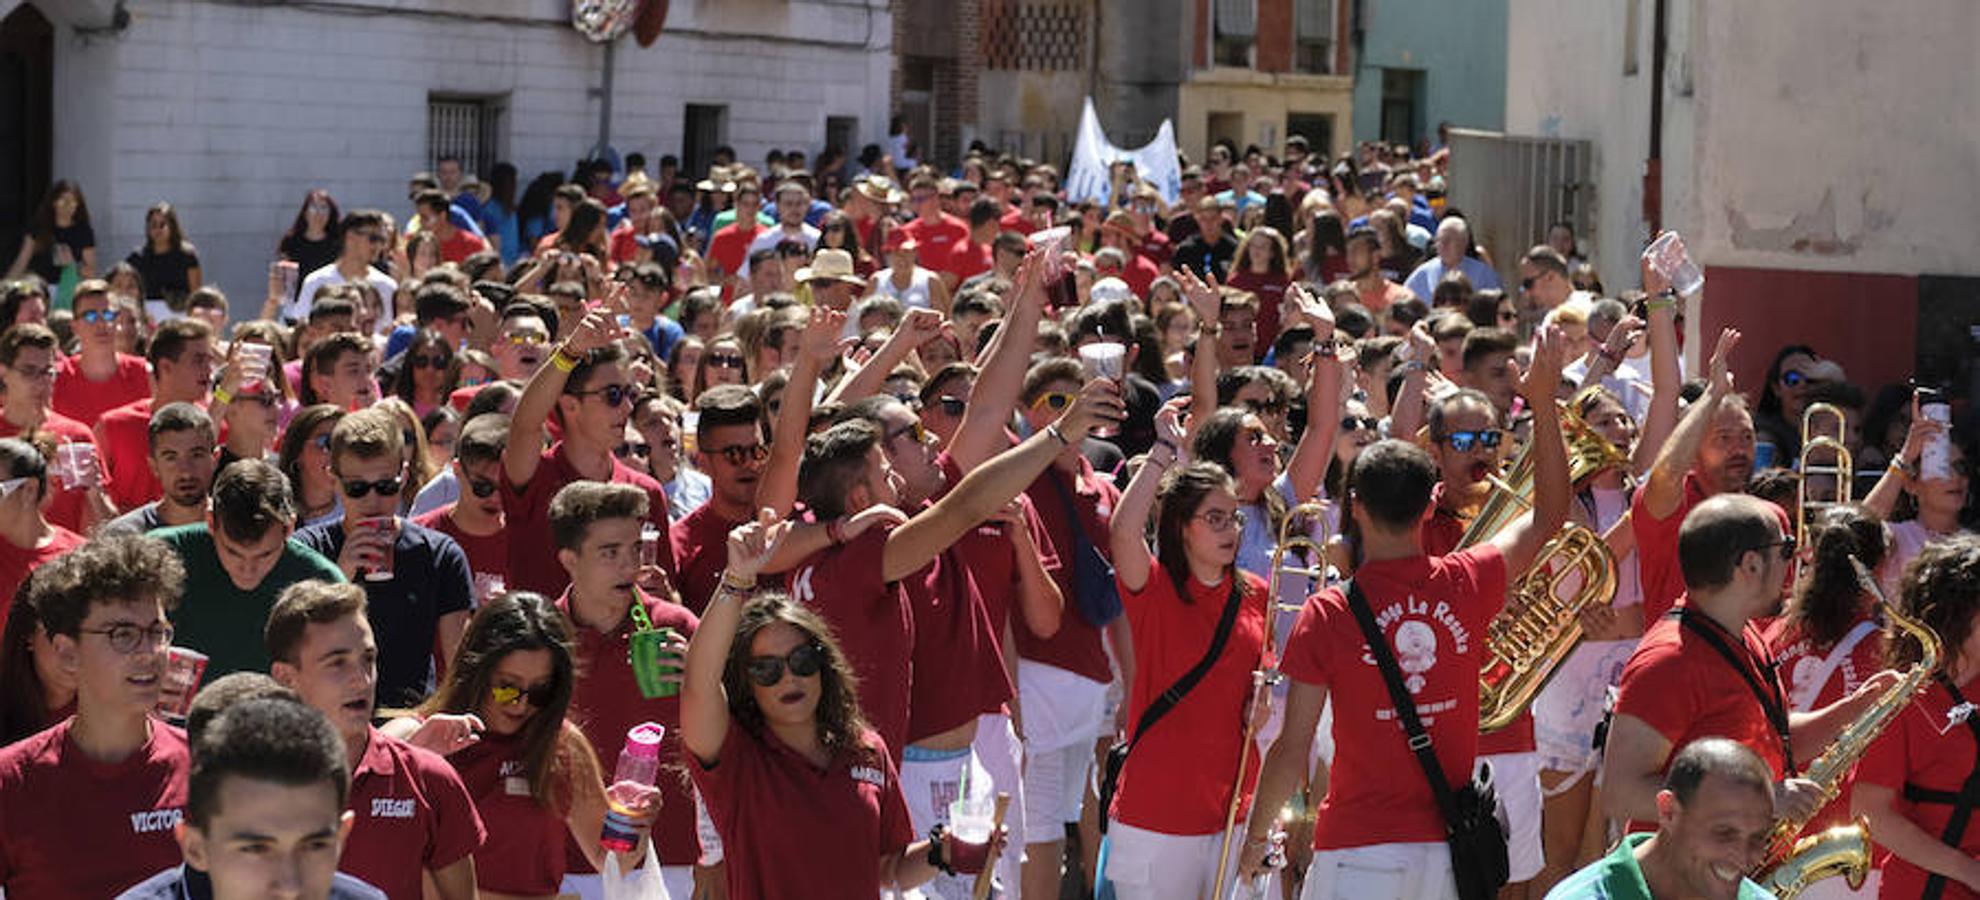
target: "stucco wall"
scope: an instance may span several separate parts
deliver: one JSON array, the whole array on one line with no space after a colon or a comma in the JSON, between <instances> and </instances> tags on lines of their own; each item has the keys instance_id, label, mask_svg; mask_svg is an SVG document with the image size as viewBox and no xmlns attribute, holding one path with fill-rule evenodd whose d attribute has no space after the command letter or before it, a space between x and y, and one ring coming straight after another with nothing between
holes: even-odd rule
<instances>
[{"instance_id":1,"label":"stucco wall","mask_svg":"<svg viewBox=\"0 0 1980 900\"><path fill-rule=\"evenodd\" d=\"M425 167L428 91L507 95L501 157L517 163L524 180L545 169L567 170L596 140L600 102L588 93L598 82L602 51L568 27L565 0L413 0L386 14L363 16L170 0L132 0L133 24L119 36L80 42L61 32L56 39L56 176L79 178L89 194L103 259L120 258L139 243L143 208L158 199L173 201L202 255L207 279L227 289L238 315L258 307L275 242L309 186L327 186L345 208L374 205L404 217L406 174ZM612 136L618 152L679 153L685 103L729 104L726 136L744 160L760 160L770 147L821 148L826 116L857 116L862 141L881 140L886 127L890 21L884 0L863 5L792 0L676 0L665 35L650 49L625 41L618 45ZM497 17L495 22L406 14L407 9Z\"/></svg>"},{"instance_id":2,"label":"stucco wall","mask_svg":"<svg viewBox=\"0 0 1980 900\"><path fill-rule=\"evenodd\" d=\"M1198 162L1206 158L1209 140L1208 116L1214 113L1237 113L1243 115L1239 148L1255 143L1272 155L1283 152L1288 114L1332 114L1334 153L1345 152L1353 127L1354 109L1351 80L1345 76L1270 74L1244 69L1220 68L1200 71L1180 90L1176 125L1178 146Z\"/></svg>"},{"instance_id":3,"label":"stucco wall","mask_svg":"<svg viewBox=\"0 0 1980 900\"><path fill-rule=\"evenodd\" d=\"M1424 138L1434 139L1437 124L1447 120L1458 126L1494 131L1501 127L1506 111L1507 81L1507 0L1463 0L1459 2L1422 2L1418 0L1363 0L1362 13L1365 36L1358 60L1353 112L1355 141L1373 140L1380 136L1381 116L1382 68L1425 69L1424 103L1421 108Z\"/></svg>"}]
</instances>

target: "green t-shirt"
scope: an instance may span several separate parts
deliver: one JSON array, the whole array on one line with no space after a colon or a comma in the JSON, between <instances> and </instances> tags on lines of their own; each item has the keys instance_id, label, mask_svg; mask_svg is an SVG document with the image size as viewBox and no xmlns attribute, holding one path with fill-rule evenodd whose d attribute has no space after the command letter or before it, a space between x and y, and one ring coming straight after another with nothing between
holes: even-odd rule
<instances>
[{"instance_id":1,"label":"green t-shirt","mask_svg":"<svg viewBox=\"0 0 1980 900\"><path fill-rule=\"evenodd\" d=\"M1652 896L1634 854L1636 848L1654 835L1650 833L1630 834L1610 853L1560 882L1546 894L1545 900L1652 900ZM1742 879L1737 897L1741 900L1775 900L1774 896L1749 879Z\"/></svg>"},{"instance_id":2,"label":"green t-shirt","mask_svg":"<svg viewBox=\"0 0 1980 900\"><path fill-rule=\"evenodd\" d=\"M270 667L263 634L268 615L281 590L296 582L313 579L341 582L346 580L336 564L292 538L287 541L280 559L257 587L247 592L237 588L221 564L212 536L204 523L157 530L149 536L162 540L177 552L186 570L185 591L170 617L176 630L175 644L209 655L204 681L237 671L268 672Z\"/></svg>"},{"instance_id":3,"label":"green t-shirt","mask_svg":"<svg viewBox=\"0 0 1980 900\"><path fill-rule=\"evenodd\" d=\"M711 225L711 235L722 228L734 223L737 216L736 210L732 207L717 214ZM757 222L764 227L773 227L778 224L776 219L760 208L757 214Z\"/></svg>"}]
</instances>

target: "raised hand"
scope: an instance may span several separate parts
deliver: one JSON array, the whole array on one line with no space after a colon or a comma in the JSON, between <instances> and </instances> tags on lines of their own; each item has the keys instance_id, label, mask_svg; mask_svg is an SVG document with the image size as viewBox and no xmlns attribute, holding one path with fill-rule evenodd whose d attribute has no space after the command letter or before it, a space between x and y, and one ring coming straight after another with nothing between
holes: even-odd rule
<instances>
[{"instance_id":1,"label":"raised hand","mask_svg":"<svg viewBox=\"0 0 1980 900\"><path fill-rule=\"evenodd\" d=\"M1521 392L1530 405L1553 401L1559 388L1564 360L1564 338L1558 325L1547 327L1540 332L1531 360L1523 378Z\"/></svg>"},{"instance_id":2,"label":"raised hand","mask_svg":"<svg viewBox=\"0 0 1980 900\"><path fill-rule=\"evenodd\" d=\"M840 336L843 331L846 318L845 313L818 306L813 306L801 338L801 353L805 356L823 362L836 354Z\"/></svg>"},{"instance_id":3,"label":"raised hand","mask_svg":"<svg viewBox=\"0 0 1980 900\"><path fill-rule=\"evenodd\" d=\"M1207 328L1221 320L1221 301L1220 286L1214 274L1210 273L1207 282L1186 267L1177 267L1174 276L1182 288L1185 296L1202 326Z\"/></svg>"},{"instance_id":4,"label":"raised hand","mask_svg":"<svg viewBox=\"0 0 1980 900\"><path fill-rule=\"evenodd\" d=\"M612 343L624 334L611 314L599 311L593 311L585 314L577 327L565 341L564 348L566 355L579 359L586 357L589 353Z\"/></svg>"},{"instance_id":5,"label":"raised hand","mask_svg":"<svg viewBox=\"0 0 1980 900\"><path fill-rule=\"evenodd\" d=\"M1734 389L1734 380L1729 368L1729 357L1741 339L1741 332L1732 328L1724 328L1721 333L1709 361L1709 387L1723 396L1732 393Z\"/></svg>"},{"instance_id":6,"label":"raised hand","mask_svg":"<svg viewBox=\"0 0 1980 900\"><path fill-rule=\"evenodd\" d=\"M1106 378L1095 378L1086 383L1078 396L1056 423L1063 437L1070 443L1087 437L1092 430L1105 424L1117 424L1125 418L1125 410L1116 381Z\"/></svg>"},{"instance_id":7,"label":"raised hand","mask_svg":"<svg viewBox=\"0 0 1980 900\"><path fill-rule=\"evenodd\" d=\"M767 508L759 511L757 520L743 524L730 531L727 544L728 552L727 570L744 580L754 579L792 529L791 523L778 517L774 511Z\"/></svg>"}]
</instances>

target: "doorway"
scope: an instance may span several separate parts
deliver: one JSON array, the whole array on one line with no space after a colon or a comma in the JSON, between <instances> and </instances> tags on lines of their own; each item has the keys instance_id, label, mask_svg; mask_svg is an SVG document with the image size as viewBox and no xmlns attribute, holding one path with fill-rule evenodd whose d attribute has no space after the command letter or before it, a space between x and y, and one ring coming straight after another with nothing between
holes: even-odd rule
<instances>
[{"instance_id":1,"label":"doorway","mask_svg":"<svg viewBox=\"0 0 1980 900\"><path fill-rule=\"evenodd\" d=\"M0 253L10 262L52 177L52 88L54 27L32 3L25 3L0 21L0 132L17 136L0 143Z\"/></svg>"}]
</instances>

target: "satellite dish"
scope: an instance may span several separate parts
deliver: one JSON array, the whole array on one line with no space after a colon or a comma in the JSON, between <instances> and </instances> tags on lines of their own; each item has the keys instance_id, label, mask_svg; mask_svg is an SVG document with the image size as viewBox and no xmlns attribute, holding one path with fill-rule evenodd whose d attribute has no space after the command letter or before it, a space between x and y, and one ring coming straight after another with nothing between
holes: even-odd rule
<instances>
[{"instance_id":1,"label":"satellite dish","mask_svg":"<svg viewBox=\"0 0 1980 900\"><path fill-rule=\"evenodd\" d=\"M640 0L573 0L571 17L573 27L591 41L599 43L607 43L617 39L626 33L640 12Z\"/></svg>"}]
</instances>

